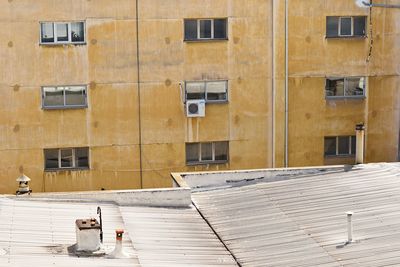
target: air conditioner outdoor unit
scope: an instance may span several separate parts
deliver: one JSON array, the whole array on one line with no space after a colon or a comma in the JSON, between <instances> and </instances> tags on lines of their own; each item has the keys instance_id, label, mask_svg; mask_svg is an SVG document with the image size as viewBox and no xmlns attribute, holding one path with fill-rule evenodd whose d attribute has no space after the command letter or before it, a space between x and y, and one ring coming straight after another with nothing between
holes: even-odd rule
<instances>
[{"instance_id":1,"label":"air conditioner outdoor unit","mask_svg":"<svg viewBox=\"0 0 400 267\"><path fill-rule=\"evenodd\" d=\"M186 103L186 111L187 117L205 117L205 100L187 100Z\"/></svg>"}]
</instances>

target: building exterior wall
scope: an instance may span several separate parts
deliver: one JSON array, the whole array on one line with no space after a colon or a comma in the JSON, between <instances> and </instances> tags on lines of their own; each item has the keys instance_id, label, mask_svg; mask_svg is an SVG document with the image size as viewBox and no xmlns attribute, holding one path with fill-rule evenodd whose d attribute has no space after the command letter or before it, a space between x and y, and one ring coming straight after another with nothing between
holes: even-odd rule
<instances>
[{"instance_id":1,"label":"building exterior wall","mask_svg":"<svg viewBox=\"0 0 400 267\"><path fill-rule=\"evenodd\" d=\"M399 52L399 29L397 25L400 9L372 8L372 36L368 25L368 37L359 39L325 39L326 16L369 16L369 9L358 8L351 0L307 0L219 0L62 0L10 0L0 2L0 95L3 102L0 108L0 193L13 193L17 186L15 180L22 171L30 177L33 192L165 187L171 186L170 172L280 167L285 165L285 5L288 2L288 50L289 54L288 101L288 166L302 166L353 163L354 157L324 158L324 136L355 135L355 123L366 123L366 162L396 161L398 156L399 130ZM183 82L197 80L228 80L228 103L207 103L205 118L187 118L182 97ZM86 21L86 43L81 45L39 45L40 21ZM88 85L88 108L45 110L41 107L41 86ZM44 171L44 148L89 147L90 169ZM228 40L189 42L184 41L184 18L228 18ZM184 146L187 142L229 141L229 159L227 163L187 166ZM365 99L325 99L325 78L336 76L367 76L367 91ZM371 35L374 41L370 61L366 62L370 48Z\"/></svg>"},{"instance_id":2,"label":"building exterior wall","mask_svg":"<svg viewBox=\"0 0 400 267\"><path fill-rule=\"evenodd\" d=\"M39 1L23 0L19 1L3 1L0 6L2 46L0 53L2 62L0 74L1 95L4 102L0 110L1 139L0 146L0 193L13 193L16 187L15 178L23 172L30 177L33 191L62 191L162 187L171 186L170 171L181 171L272 167L271 141L272 109L272 70L271 66L272 48L272 8L271 1L254 0L244 4L237 0L211 1L196 0L180 1L88 0L63 1L45 0ZM179 84L187 80L211 80L226 79L229 84L229 102L220 104L206 104L206 118L187 118ZM58 22L78 20L86 21L86 45L39 45L40 21ZM88 108L45 110L41 108L41 86L88 85ZM204 42L183 42L184 18L228 18L228 40ZM44 171L44 148L89 147L90 169ZM229 141L229 160L226 164L186 166L185 142Z\"/></svg>"},{"instance_id":3,"label":"building exterior wall","mask_svg":"<svg viewBox=\"0 0 400 267\"><path fill-rule=\"evenodd\" d=\"M400 9L372 8L372 27L370 23L370 8L358 8L353 1L342 0L336 1L311 1L289 0L289 15L289 166L303 166L333 164L354 164L354 156L346 157L324 157L324 136L342 136L355 135L355 124L362 122L366 124L365 149L366 153L365 158L367 162L398 161L399 123L399 65L398 55L395 51L399 49L399 30L396 26L400 13ZM352 76L367 76L366 97L357 99L325 99L325 77L349 77ZM325 38L326 28L326 16L368 16L367 31L367 38ZM368 61L370 51L371 35L373 39L372 52Z\"/></svg>"}]
</instances>

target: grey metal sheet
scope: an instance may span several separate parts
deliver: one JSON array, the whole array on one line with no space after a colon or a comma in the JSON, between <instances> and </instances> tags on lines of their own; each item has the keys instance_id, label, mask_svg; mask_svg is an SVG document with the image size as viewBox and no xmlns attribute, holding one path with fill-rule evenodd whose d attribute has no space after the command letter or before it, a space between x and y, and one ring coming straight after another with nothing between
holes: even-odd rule
<instances>
[{"instance_id":1,"label":"grey metal sheet","mask_svg":"<svg viewBox=\"0 0 400 267\"><path fill-rule=\"evenodd\" d=\"M244 266L400 266L400 164L371 164L354 171L335 173L324 173L312 176L267 183L261 183L221 189L214 188L210 190L193 193L191 198L228 247ZM344 246L347 237L346 218L345 212L349 210L354 211L354 235L356 242Z\"/></svg>"},{"instance_id":2,"label":"grey metal sheet","mask_svg":"<svg viewBox=\"0 0 400 267\"><path fill-rule=\"evenodd\" d=\"M159 266L238 266L233 258L209 227L193 207L185 209L162 208L140 207L121 207L121 212L130 235L138 254L139 259L142 266L156 267Z\"/></svg>"},{"instance_id":3,"label":"grey metal sheet","mask_svg":"<svg viewBox=\"0 0 400 267\"><path fill-rule=\"evenodd\" d=\"M34 201L13 200L5 198L0 198L0 266L19 266L23 267L40 266L63 266L67 267L74 266L113 266L117 267L130 266L140 266L134 249L128 235L126 235L123 244L125 250L130 254L131 258L127 259L107 259L103 257L82 257L68 256L67 247L76 243L75 224L75 219L81 218L96 217L96 211L97 205L92 203L81 203ZM104 241L104 249L107 251L112 251L115 244L115 228L124 228L124 224L117 206L105 204L101 204L103 217Z\"/></svg>"}]
</instances>

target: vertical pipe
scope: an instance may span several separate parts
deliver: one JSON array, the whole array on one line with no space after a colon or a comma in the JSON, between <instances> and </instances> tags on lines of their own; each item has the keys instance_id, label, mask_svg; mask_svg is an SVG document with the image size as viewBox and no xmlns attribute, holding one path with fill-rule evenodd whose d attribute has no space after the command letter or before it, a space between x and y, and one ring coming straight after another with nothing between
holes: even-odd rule
<instances>
[{"instance_id":1,"label":"vertical pipe","mask_svg":"<svg viewBox=\"0 0 400 267\"><path fill-rule=\"evenodd\" d=\"M285 155L284 162L284 166L287 167L289 166L288 157L288 28L288 1L290 0L285 0L285 132L284 143L285 149L284 153Z\"/></svg>"},{"instance_id":2,"label":"vertical pipe","mask_svg":"<svg viewBox=\"0 0 400 267\"><path fill-rule=\"evenodd\" d=\"M140 71L140 63L139 42L139 9L138 11L139 5L139 0L136 0L136 52L137 60L136 58L137 64L137 83L138 111L138 128L139 134L138 132L139 138L139 157L140 179L140 188L143 188L143 177L142 156L142 139L141 118L141 102Z\"/></svg>"},{"instance_id":3,"label":"vertical pipe","mask_svg":"<svg viewBox=\"0 0 400 267\"><path fill-rule=\"evenodd\" d=\"M274 30L275 25L276 13L274 10L275 6L273 1L275 0L271 1L272 5L272 23L271 21L272 34L271 38L272 44L272 106L271 108L272 112L271 116L272 120L272 136L271 141L272 163L272 168L275 168L275 133L276 133L275 129L276 125L275 120L275 116L276 112L275 108L276 102L275 104L276 93L275 88L276 84L275 77L276 74L275 69L275 49L276 51L275 44L275 28Z\"/></svg>"},{"instance_id":4,"label":"vertical pipe","mask_svg":"<svg viewBox=\"0 0 400 267\"><path fill-rule=\"evenodd\" d=\"M350 243L353 241L353 231L352 218L353 212L350 211L346 213L347 217L347 226L348 234L348 238L347 242Z\"/></svg>"},{"instance_id":5,"label":"vertical pipe","mask_svg":"<svg viewBox=\"0 0 400 267\"><path fill-rule=\"evenodd\" d=\"M364 138L365 128L364 123L360 123L356 125L356 164L363 164L364 162Z\"/></svg>"}]
</instances>

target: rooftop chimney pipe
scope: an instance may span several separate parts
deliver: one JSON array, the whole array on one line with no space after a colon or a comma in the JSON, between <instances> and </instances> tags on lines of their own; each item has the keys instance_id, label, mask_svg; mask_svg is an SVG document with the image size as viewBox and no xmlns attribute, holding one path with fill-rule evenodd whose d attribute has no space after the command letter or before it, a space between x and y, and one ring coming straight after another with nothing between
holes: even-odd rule
<instances>
[{"instance_id":1,"label":"rooftop chimney pipe","mask_svg":"<svg viewBox=\"0 0 400 267\"><path fill-rule=\"evenodd\" d=\"M346 213L347 217L347 222L348 238L347 243L351 243L353 240L353 229L352 220L353 212L350 211Z\"/></svg>"},{"instance_id":2,"label":"rooftop chimney pipe","mask_svg":"<svg viewBox=\"0 0 400 267\"><path fill-rule=\"evenodd\" d=\"M360 123L356 125L356 164L363 164L364 162L364 142L365 128L364 123Z\"/></svg>"},{"instance_id":3,"label":"rooftop chimney pipe","mask_svg":"<svg viewBox=\"0 0 400 267\"><path fill-rule=\"evenodd\" d=\"M129 258L129 256L123 249L122 245L122 241L124 230L122 229L117 229L116 232L116 243L115 248L109 255L110 258Z\"/></svg>"}]
</instances>

